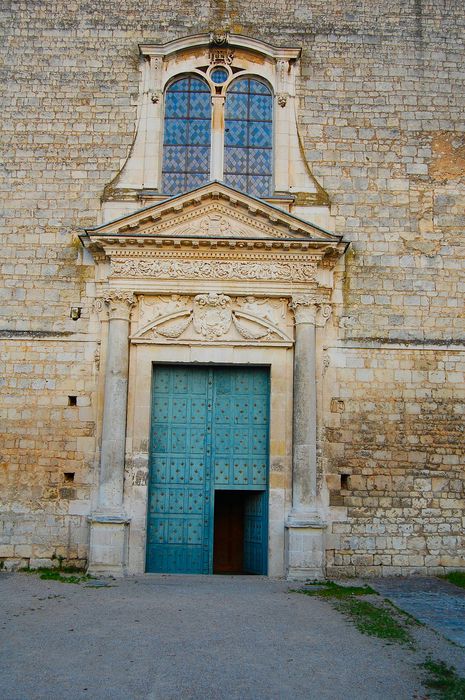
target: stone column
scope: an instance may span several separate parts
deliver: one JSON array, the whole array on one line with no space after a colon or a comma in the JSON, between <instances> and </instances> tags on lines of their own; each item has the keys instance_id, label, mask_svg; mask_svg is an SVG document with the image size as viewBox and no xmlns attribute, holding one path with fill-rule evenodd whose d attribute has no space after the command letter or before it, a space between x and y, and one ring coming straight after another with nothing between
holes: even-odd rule
<instances>
[{"instance_id":1,"label":"stone column","mask_svg":"<svg viewBox=\"0 0 465 700\"><path fill-rule=\"evenodd\" d=\"M319 579L324 577L324 532L326 525L320 516L317 499L317 449L316 438L317 434L316 375L316 327L323 324L329 316L331 308L311 295L295 295L290 302L295 318L294 374L293 413L293 459L292 482L292 509L287 520L287 569L289 578L298 579Z\"/></svg>"},{"instance_id":2,"label":"stone column","mask_svg":"<svg viewBox=\"0 0 465 700\"><path fill-rule=\"evenodd\" d=\"M90 535L89 571L102 574L123 575L127 557L127 533L129 521L124 512L123 499L128 379L129 355L129 319L134 300L133 293L121 290L111 290L103 298L109 309L109 322L104 391L104 400L100 457L97 509L89 518L91 526Z\"/></svg>"}]
</instances>

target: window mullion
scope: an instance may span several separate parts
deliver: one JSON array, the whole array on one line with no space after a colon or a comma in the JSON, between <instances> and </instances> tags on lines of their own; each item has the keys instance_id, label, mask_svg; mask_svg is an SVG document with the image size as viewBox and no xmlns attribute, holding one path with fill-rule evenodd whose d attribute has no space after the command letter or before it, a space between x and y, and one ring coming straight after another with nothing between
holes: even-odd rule
<instances>
[{"instance_id":1,"label":"window mullion","mask_svg":"<svg viewBox=\"0 0 465 700\"><path fill-rule=\"evenodd\" d=\"M212 180L223 180L224 174L224 115L225 97L221 95L212 95L212 112L211 163L210 172Z\"/></svg>"}]
</instances>

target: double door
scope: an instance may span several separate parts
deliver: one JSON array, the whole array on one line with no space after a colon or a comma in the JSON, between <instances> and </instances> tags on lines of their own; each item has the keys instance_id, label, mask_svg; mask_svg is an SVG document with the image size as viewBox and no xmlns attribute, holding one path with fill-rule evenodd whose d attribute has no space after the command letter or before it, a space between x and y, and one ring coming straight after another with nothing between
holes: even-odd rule
<instances>
[{"instance_id":1,"label":"double door","mask_svg":"<svg viewBox=\"0 0 465 700\"><path fill-rule=\"evenodd\" d=\"M267 507L269 420L269 371L262 367L214 367L179 365L155 365L152 386L152 410L148 512L147 557L146 571L152 572L208 574L214 572L214 550L221 559L221 540L227 530L227 513L217 513L216 523L222 522L222 532L215 532L215 502L218 508L224 507L225 499L219 497L219 492L237 492L235 497L240 503L242 526L238 529L232 522L229 531L241 531L242 569L244 573L266 574L267 558Z\"/></svg>"}]
</instances>

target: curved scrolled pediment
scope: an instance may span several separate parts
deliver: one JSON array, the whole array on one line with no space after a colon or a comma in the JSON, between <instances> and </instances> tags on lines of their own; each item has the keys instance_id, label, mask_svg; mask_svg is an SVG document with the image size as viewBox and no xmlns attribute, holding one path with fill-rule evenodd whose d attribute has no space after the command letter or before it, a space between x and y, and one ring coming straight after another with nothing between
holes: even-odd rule
<instances>
[{"instance_id":1,"label":"curved scrolled pediment","mask_svg":"<svg viewBox=\"0 0 465 700\"><path fill-rule=\"evenodd\" d=\"M186 307L167 313L160 313L160 303L157 310L159 314L155 319L143 325L131 337L132 343L169 343L175 340L179 343L244 344L291 345L294 339L289 334L272 321L264 300L257 301L253 298L235 300L224 294L210 293L197 295L192 298L187 298L180 303ZM258 316L251 312L257 305L261 305L262 316ZM169 308L169 300L160 302Z\"/></svg>"}]
</instances>

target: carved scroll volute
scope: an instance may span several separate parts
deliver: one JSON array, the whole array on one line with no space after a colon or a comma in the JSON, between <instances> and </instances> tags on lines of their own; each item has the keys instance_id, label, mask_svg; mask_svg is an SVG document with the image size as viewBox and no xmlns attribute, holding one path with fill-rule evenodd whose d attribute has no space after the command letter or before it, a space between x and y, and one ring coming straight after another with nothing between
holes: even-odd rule
<instances>
[{"instance_id":1,"label":"carved scroll volute","mask_svg":"<svg viewBox=\"0 0 465 700\"><path fill-rule=\"evenodd\" d=\"M318 308L316 319L316 324L320 327L324 327L331 316L332 312L332 308L330 304L320 304Z\"/></svg>"},{"instance_id":2,"label":"carved scroll volute","mask_svg":"<svg viewBox=\"0 0 465 700\"><path fill-rule=\"evenodd\" d=\"M132 292L123 290L109 290L103 295L103 299L108 309L110 320L117 319L129 321L132 309L136 300L135 296Z\"/></svg>"}]
</instances>

